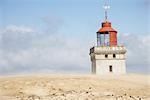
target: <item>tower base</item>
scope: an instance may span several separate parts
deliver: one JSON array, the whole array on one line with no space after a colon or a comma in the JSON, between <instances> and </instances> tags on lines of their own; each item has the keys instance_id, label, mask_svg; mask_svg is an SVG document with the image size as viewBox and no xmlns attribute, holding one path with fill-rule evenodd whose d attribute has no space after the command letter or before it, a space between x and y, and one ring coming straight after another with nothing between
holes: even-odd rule
<instances>
[{"instance_id":1,"label":"tower base","mask_svg":"<svg viewBox=\"0 0 150 100\"><path fill-rule=\"evenodd\" d=\"M90 53L92 65L92 74L98 74L102 75L107 74L126 74L126 69L125 58L126 60L125 56L126 50L124 46L100 46L96 47L92 47L90 50Z\"/></svg>"}]
</instances>

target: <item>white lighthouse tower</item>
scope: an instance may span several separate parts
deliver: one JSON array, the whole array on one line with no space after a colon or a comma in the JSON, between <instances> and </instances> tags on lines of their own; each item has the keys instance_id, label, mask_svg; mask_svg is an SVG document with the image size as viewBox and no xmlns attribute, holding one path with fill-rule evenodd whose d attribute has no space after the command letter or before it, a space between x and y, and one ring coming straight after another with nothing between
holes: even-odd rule
<instances>
[{"instance_id":1,"label":"white lighthouse tower","mask_svg":"<svg viewBox=\"0 0 150 100\"><path fill-rule=\"evenodd\" d=\"M92 73L95 74L102 74L100 75L109 74L125 74L126 72L126 66L125 62L126 58L125 56L126 52L126 48L122 45L118 45L117 42L117 31L112 28L111 26L111 22L109 22L107 16L107 12L110 7L109 7L106 3L104 7L105 11L105 20L106 21L102 22L102 26L97 32L97 46L95 46L90 49L90 53L92 65Z\"/></svg>"}]
</instances>

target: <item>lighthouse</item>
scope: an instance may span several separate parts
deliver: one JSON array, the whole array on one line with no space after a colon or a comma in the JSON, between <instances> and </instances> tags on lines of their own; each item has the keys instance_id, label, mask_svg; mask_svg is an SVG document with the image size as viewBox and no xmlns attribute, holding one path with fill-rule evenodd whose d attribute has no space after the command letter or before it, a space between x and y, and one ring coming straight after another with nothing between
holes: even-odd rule
<instances>
[{"instance_id":1,"label":"lighthouse","mask_svg":"<svg viewBox=\"0 0 150 100\"><path fill-rule=\"evenodd\" d=\"M125 74L126 72L126 54L126 50L125 46L121 45L118 45L117 35L117 31L116 30L112 28L112 24L109 20L108 22L108 15L107 15L109 7L108 4L105 4L104 8L105 10L105 18L104 22L101 23L101 28L96 32L97 36L97 45L91 48L90 49L91 64L92 74L104 75L105 74Z\"/></svg>"}]
</instances>

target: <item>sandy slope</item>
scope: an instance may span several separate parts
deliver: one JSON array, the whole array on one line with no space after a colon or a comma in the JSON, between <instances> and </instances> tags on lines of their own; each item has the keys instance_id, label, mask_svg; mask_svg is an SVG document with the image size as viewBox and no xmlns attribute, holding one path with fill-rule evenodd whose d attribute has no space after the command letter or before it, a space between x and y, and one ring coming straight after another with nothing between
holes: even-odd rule
<instances>
[{"instance_id":1,"label":"sandy slope","mask_svg":"<svg viewBox=\"0 0 150 100\"><path fill-rule=\"evenodd\" d=\"M10 76L0 77L0 100L150 100L150 76L142 75L132 75L114 76L108 75L110 76L104 76L84 75L33 75L27 76Z\"/></svg>"}]
</instances>

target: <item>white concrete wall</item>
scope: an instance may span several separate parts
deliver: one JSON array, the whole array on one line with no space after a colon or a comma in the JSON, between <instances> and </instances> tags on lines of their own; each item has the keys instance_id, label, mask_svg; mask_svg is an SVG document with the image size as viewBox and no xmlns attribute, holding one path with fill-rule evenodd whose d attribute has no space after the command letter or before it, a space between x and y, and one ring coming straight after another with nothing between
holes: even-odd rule
<instances>
[{"instance_id":1,"label":"white concrete wall","mask_svg":"<svg viewBox=\"0 0 150 100\"><path fill-rule=\"evenodd\" d=\"M113 58L113 54L107 54L108 56L108 58L105 58L105 54L95 54L95 59L97 60L102 59L100 60L107 59L105 60L109 59L107 60L114 59L125 59L125 54L116 54L116 58Z\"/></svg>"},{"instance_id":2,"label":"white concrete wall","mask_svg":"<svg viewBox=\"0 0 150 100\"><path fill-rule=\"evenodd\" d=\"M92 74L96 74L96 61L94 61L96 60L92 61Z\"/></svg>"},{"instance_id":3,"label":"white concrete wall","mask_svg":"<svg viewBox=\"0 0 150 100\"><path fill-rule=\"evenodd\" d=\"M96 60L96 74L125 74L126 72L126 67L125 60ZM112 68L112 72L109 71L109 67L111 64Z\"/></svg>"},{"instance_id":4,"label":"white concrete wall","mask_svg":"<svg viewBox=\"0 0 150 100\"><path fill-rule=\"evenodd\" d=\"M126 66L125 59L126 59L125 55L126 51L124 46L109 47L107 46L105 47L94 47L92 51L90 52L92 64L92 73L95 74L103 74L101 75L106 74L125 74L126 72ZM112 66L112 72L110 72L109 67L110 66ZM117 55L116 56L114 59L113 54ZM108 57L105 57L105 55L108 55Z\"/></svg>"}]
</instances>

